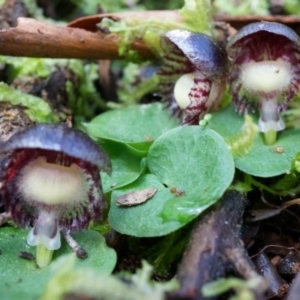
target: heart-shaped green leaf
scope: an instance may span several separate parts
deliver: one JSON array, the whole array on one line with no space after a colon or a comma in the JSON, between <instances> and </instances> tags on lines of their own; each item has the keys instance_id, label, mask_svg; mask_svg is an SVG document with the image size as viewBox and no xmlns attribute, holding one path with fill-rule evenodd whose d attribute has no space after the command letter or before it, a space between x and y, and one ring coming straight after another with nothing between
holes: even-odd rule
<instances>
[{"instance_id":1,"label":"heart-shaped green leaf","mask_svg":"<svg viewBox=\"0 0 300 300\"><path fill-rule=\"evenodd\" d=\"M148 163L150 171L158 177L164 185L172 189L180 191L184 191L184 196L169 200L161 215L166 220L177 220L185 224L198 215L208 207L218 201L224 192L232 182L234 171L233 157L229 152L227 145L222 137L215 132L207 128L202 128L198 126L189 126L176 128L166 133L156 140L149 150Z\"/></svg>"},{"instance_id":2,"label":"heart-shaped green leaf","mask_svg":"<svg viewBox=\"0 0 300 300\"><path fill-rule=\"evenodd\" d=\"M168 199L175 197L170 192L168 188L164 187L157 177L151 174L146 174L133 183L125 187L112 192L111 201L111 208L109 212L109 222L112 227L119 232L129 235L140 237L149 237L165 235L181 227L180 223L175 221L166 223L165 224L160 216L161 212ZM148 188L155 188L158 190L153 197L144 203L134 206L118 206L116 203L116 199L120 196L133 191L139 191Z\"/></svg>"},{"instance_id":3,"label":"heart-shaped green leaf","mask_svg":"<svg viewBox=\"0 0 300 300\"><path fill-rule=\"evenodd\" d=\"M224 140L215 132L209 129L202 129L197 126L177 127L162 135L154 142L149 151L148 158L148 164L151 174L143 176L132 184L118 190L113 191L111 207L109 214L109 223L118 231L130 235L142 237L160 236L165 235L183 226L197 216L204 210L218 200L232 181L234 173L234 166L233 159ZM137 206L129 207L120 207L116 205L116 198L132 191L139 191L147 188L156 188L157 192L150 200Z\"/></svg>"},{"instance_id":4,"label":"heart-shaped green leaf","mask_svg":"<svg viewBox=\"0 0 300 300\"><path fill-rule=\"evenodd\" d=\"M300 148L299 130L285 130L280 133L276 142L271 146L265 144L262 134L258 133L254 139L251 148L243 155L234 155L233 153L236 167L242 171L251 175L262 177L272 177L286 173L290 170L293 157L299 152ZM210 121L208 126L227 139L233 138L238 135L241 131L245 120L243 116L238 115L234 110L233 106L231 105L221 111L216 113L215 113ZM253 116L253 121L257 123L257 116Z\"/></svg>"},{"instance_id":5,"label":"heart-shaped green leaf","mask_svg":"<svg viewBox=\"0 0 300 300\"><path fill-rule=\"evenodd\" d=\"M0 283L1 299L18 299L31 300L38 299L42 293L48 280L51 278L52 274L50 269L51 265L42 269L37 268L34 260L26 260L17 256L20 251L30 252L34 254L35 248L27 245L26 240L29 231L15 228L6 227L0 229L0 248L1 252L0 259L1 270L0 275ZM76 267L81 268L88 267L103 273L108 274L112 272L116 263L116 254L114 250L106 246L104 238L97 232L90 230L86 230L72 235L75 239L88 253L88 258L81 260L76 258ZM61 248L54 253L54 261L62 255L73 252L69 248L64 241Z\"/></svg>"},{"instance_id":6,"label":"heart-shaped green leaf","mask_svg":"<svg viewBox=\"0 0 300 300\"><path fill-rule=\"evenodd\" d=\"M106 139L128 144L133 148L139 151L145 152L156 138L165 132L179 125L180 124L179 120L171 116L170 111L165 109L162 103L155 103L153 104L135 105L120 109L117 109L106 112L96 117L90 122L85 124L88 133L95 138L99 138Z\"/></svg>"},{"instance_id":7,"label":"heart-shaped green leaf","mask_svg":"<svg viewBox=\"0 0 300 300\"><path fill-rule=\"evenodd\" d=\"M103 188L104 192L107 193L115 189L126 185L131 183L139 177L142 173L146 167L146 163L145 158L141 158L135 155L129 150L127 146L123 144L110 141L103 141L103 139L100 143L110 157L112 164L112 173L110 177L105 173L101 173Z\"/></svg>"}]
</instances>

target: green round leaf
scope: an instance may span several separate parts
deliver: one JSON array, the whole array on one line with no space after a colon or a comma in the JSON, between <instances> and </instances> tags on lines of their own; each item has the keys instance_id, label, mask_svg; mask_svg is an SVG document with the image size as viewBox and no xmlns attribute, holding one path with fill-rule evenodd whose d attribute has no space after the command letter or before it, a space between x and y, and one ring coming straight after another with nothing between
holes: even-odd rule
<instances>
[{"instance_id":1,"label":"green round leaf","mask_svg":"<svg viewBox=\"0 0 300 300\"><path fill-rule=\"evenodd\" d=\"M243 155L234 155L235 164L238 169L248 174L260 177L272 177L286 173L290 170L293 157L299 152L300 148L299 130L285 130L280 133L275 144L271 145L265 145L262 133L257 134L250 149ZM217 113L215 113L210 121L208 126L224 137L225 139L233 137L241 131L244 123L244 117L237 114L231 104L229 107ZM253 121L257 123L257 116L253 116Z\"/></svg>"},{"instance_id":2,"label":"green round leaf","mask_svg":"<svg viewBox=\"0 0 300 300\"><path fill-rule=\"evenodd\" d=\"M39 299L45 287L47 282L52 276L51 265L42 269L37 268L34 260L28 260L18 257L18 253L21 251L29 252L35 255L35 247L28 246L26 242L28 231L14 228L7 227L0 229L0 248L1 252L0 259L1 270L0 275L0 283L1 299ZM115 266L116 262L116 254L114 250L106 246L104 238L97 232L91 230L87 230L72 235L75 239L88 253L88 258L81 260L76 258L76 267L81 268L88 267L103 273L107 274L111 273ZM63 255L72 252L68 245L63 241L61 248L54 253L54 262Z\"/></svg>"},{"instance_id":3,"label":"green round leaf","mask_svg":"<svg viewBox=\"0 0 300 300\"><path fill-rule=\"evenodd\" d=\"M89 123L85 124L88 133L96 138L106 139L128 144L132 147L138 150L143 151L147 150L154 140L163 133L179 125L179 120L172 117L170 111L164 108L163 104L159 103L152 104L138 105L130 106L125 108L112 110L104 113L96 117Z\"/></svg>"},{"instance_id":4,"label":"green round leaf","mask_svg":"<svg viewBox=\"0 0 300 300\"><path fill-rule=\"evenodd\" d=\"M140 237L149 237L165 235L181 227L180 223L175 221L164 223L160 215L160 214L169 198L174 198L174 195L170 193L169 189L165 187L158 179L157 177L151 174L146 174L132 184L120 189L112 191L111 202L111 206L108 217L110 225L117 231L128 235ZM156 194L149 200L139 205L133 206L116 206L116 199L120 196L135 191L146 189L147 188L156 188L157 190Z\"/></svg>"},{"instance_id":5,"label":"green round leaf","mask_svg":"<svg viewBox=\"0 0 300 300\"><path fill-rule=\"evenodd\" d=\"M152 142L142 142L138 143L127 143L126 145L129 151L135 155L140 157L144 157L147 156L148 151L150 146L151 146Z\"/></svg>"},{"instance_id":6,"label":"green round leaf","mask_svg":"<svg viewBox=\"0 0 300 300\"><path fill-rule=\"evenodd\" d=\"M234 165L232 156L229 152L226 143L217 133L209 129L202 129L197 126L175 128L159 137L151 146L148 156L148 165L152 174L145 175L126 187L112 192L111 207L109 214L109 221L112 227L121 233L141 237L150 237L166 235L183 226L197 216L204 210L218 200L232 181L234 173ZM133 206L116 206L116 199L120 196L131 192L143 190L147 188L156 188L157 192L151 199L139 205Z\"/></svg>"},{"instance_id":7,"label":"green round leaf","mask_svg":"<svg viewBox=\"0 0 300 300\"><path fill-rule=\"evenodd\" d=\"M110 141L101 141L101 145L109 156L111 160L112 166L112 172L111 176L110 176L103 172L101 175L104 193L107 193L115 189L126 185L131 183L135 180L141 175L144 170L146 166L145 158L140 158L135 155L129 150L127 146L123 144Z\"/></svg>"},{"instance_id":8,"label":"green round leaf","mask_svg":"<svg viewBox=\"0 0 300 300\"><path fill-rule=\"evenodd\" d=\"M219 198L232 181L234 172L234 166L232 156L229 152L227 145L219 134L207 128L202 129L198 126L186 126L174 129L163 135L157 139L150 149L148 157L148 163L150 171L158 177L159 177L162 183L169 187L175 187L179 189L184 190L186 195L193 191L201 193L206 192L215 194Z\"/></svg>"},{"instance_id":9,"label":"green round leaf","mask_svg":"<svg viewBox=\"0 0 300 300\"><path fill-rule=\"evenodd\" d=\"M167 204L162 213L163 220L179 220L183 225L201 213L204 209L218 201L224 192L232 182L234 171L234 165L232 156L229 152L226 144L221 136L215 132L207 128L201 128L197 126L189 126L187 127L179 127L168 132L156 140L149 150L148 163L150 171L158 177L164 185L170 188L175 188L179 191L184 191L184 197L177 197L176 201L170 200Z\"/></svg>"}]
</instances>

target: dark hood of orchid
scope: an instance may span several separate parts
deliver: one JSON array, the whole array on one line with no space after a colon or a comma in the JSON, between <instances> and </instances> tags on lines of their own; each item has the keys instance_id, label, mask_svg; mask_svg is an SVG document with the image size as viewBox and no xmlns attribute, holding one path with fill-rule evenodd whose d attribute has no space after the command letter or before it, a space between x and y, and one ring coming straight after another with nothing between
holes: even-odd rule
<instances>
[{"instance_id":1,"label":"dark hood of orchid","mask_svg":"<svg viewBox=\"0 0 300 300\"><path fill-rule=\"evenodd\" d=\"M161 92L163 99L173 111L176 114L182 116L183 124L197 124L202 117L211 109L217 107L221 98L225 85L227 65L227 55L224 49L221 48L214 39L207 35L178 29L170 31L163 36L161 42L162 49L164 49L163 64L159 72L161 79Z\"/></svg>"},{"instance_id":2,"label":"dark hood of orchid","mask_svg":"<svg viewBox=\"0 0 300 300\"><path fill-rule=\"evenodd\" d=\"M231 64L229 75L230 92L237 110L240 113L258 109L260 112L260 121L259 126L261 131L266 132L271 129L276 131L284 129L284 124L280 117L279 113L286 108L289 103L299 90L300 84L300 38L293 30L286 26L278 23L270 22L257 22L244 27L231 39L227 46L227 50Z\"/></svg>"},{"instance_id":3,"label":"dark hood of orchid","mask_svg":"<svg viewBox=\"0 0 300 300\"><path fill-rule=\"evenodd\" d=\"M39 149L59 152L67 155L95 165L100 169L110 174L111 170L111 164L108 155L85 133L76 129L70 128L62 124L38 124L20 132L1 145L0 153L3 153L21 149Z\"/></svg>"},{"instance_id":4,"label":"dark hood of orchid","mask_svg":"<svg viewBox=\"0 0 300 300\"><path fill-rule=\"evenodd\" d=\"M100 176L100 170L111 173L111 164L108 156L99 146L84 133L70 128L64 125L40 124L31 127L15 135L2 145L0 152L6 156L1 165L1 177L2 185L1 192L6 210L11 213L13 221L20 226L35 226L28 238L28 243L34 245L40 242L44 243L49 248L57 249L60 245L59 229L64 228L71 230L79 230L87 227L90 221L99 219L105 205Z\"/></svg>"},{"instance_id":5,"label":"dark hood of orchid","mask_svg":"<svg viewBox=\"0 0 300 300\"><path fill-rule=\"evenodd\" d=\"M227 60L225 51L218 44L213 38L205 34L197 33L190 32L185 30L174 30L165 34L161 42L161 47L167 51L172 49L178 53L180 53L186 57L190 64L190 72L194 69L201 71L202 73L210 79L213 80L219 77L221 78L226 70L226 66ZM168 53L165 57L168 58Z\"/></svg>"},{"instance_id":6,"label":"dark hood of orchid","mask_svg":"<svg viewBox=\"0 0 300 300\"><path fill-rule=\"evenodd\" d=\"M265 22L258 22L247 25L237 32L237 34L232 37L228 44L227 49L229 57L236 56L235 52L240 50L240 45L245 45L249 42L255 37L257 33L261 34L265 36L272 34L276 35L278 37L282 37L296 45L300 45L300 38L295 32L295 31L285 25L279 23L273 22L269 22L263 21Z\"/></svg>"}]
</instances>

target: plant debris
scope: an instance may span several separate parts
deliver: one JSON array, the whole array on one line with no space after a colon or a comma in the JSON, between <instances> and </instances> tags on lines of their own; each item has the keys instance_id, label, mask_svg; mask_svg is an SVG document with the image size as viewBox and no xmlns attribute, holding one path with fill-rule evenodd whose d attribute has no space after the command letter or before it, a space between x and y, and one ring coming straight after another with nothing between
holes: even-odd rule
<instances>
[{"instance_id":1,"label":"plant debris","mask_svg":"<svg viewBox=\"0 0 300 300\"><path fill-rule=\"evenodd\" d=\"M157 189L155 188L148 188L146 189L145 189L128 193L120 196L116 199L116 204L119 206L132 206L137 205L143 203L147 201L153 197L157 191Z\"/></svg>"}]
</instances>

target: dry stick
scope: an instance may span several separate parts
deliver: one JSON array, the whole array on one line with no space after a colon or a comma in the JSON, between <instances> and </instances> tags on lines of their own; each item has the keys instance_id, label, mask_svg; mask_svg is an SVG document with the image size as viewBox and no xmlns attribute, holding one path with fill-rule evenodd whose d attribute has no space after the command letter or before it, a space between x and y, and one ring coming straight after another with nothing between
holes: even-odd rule
<instances>
[{"instance_id":1,"label":"dry stick","mask_svg":"<svg viewBox=\"0 0 300 300\"><path fill-rule=\"evenodd\" d=\"M237 16L221 14L218 14L214 15L214 20L229 23L237 23L239 22L244 24L242 25L245 25L249 23L262 21L277 22L283 23L287 25L294 24L299 24L300 22L300 17L298 16L292 15L286 16L288 15L271 15L267 16L255 15L249 15Z\"/></svg>"},{"instance_id":2,"label":"dry stick","mask_svg":"<svg viewBox=\"0 0 300 300\"><path fill-rule=\"evenodd\" d=\"M129 20L136 19L141 20L152 19L156 19L163 23L165 20L177 22L183 22L182 18L177 11L145 11L143 12L132 12L116 13L95 15L77 19L70 23L68 27L51 25L29 18L19 18L17 27L0 31L0 55L35 57L68 58L93 59L115 59L120 58L118 51L118 44L119 36L115 34L104 34L97 30L97 24L104 18L110 18L114 20ZM149 50L142 40L136 39L132 45L132 50L137 51L144 59L155 58L154 54ZM218 16L214 16L215 21L228 22L235 26L236 17L234 19ZM296 25L300 22L300 18L294 19L286 18L279 20L285 23L295 23ZM242 18L241 22L246 21Z\"/></svg>"},{"instance_id":3,"label":"dry stick","mask_svg":"<svg viewBox=\"0 0 300 300\"><path fill-rule=\"evenodd\" d=\"M266 288L265 280L255 271L255 267L244 248L240 238L240 232L243 214L246 203L246 199L239 193L235 191L228 191L216 205L206 213L196 226L192 234L190 243L184 255L178 270L177 276L180 283L180 289L171 296L172 299L205 299L201 293L201 289L204 284L225 276L229 269L235 269L243 278L248 279L259 278L261 283L257 288L256 292L256 299L264 299L263 294Z\"/></svg>"},{"instance_id":4,"label":"dry stick","mask_svg":"<svg viewBox=\"0 0 300 300\"><path fill-rule=\"evenodd\" d=\"M114 59L119 58L118 51L118 36L114 34L104 34L91 32L81 29L50 25L28 18L19 18L17 27L0 31L0 55L35 57L66 58L95 59ZM132 49L137 51L146 58L154 57L147 47L140 41L135 41L132 46Z\"/></svg>"},{"instance_id":5,"label":"dry stick","mask_svg":"<svg viewBox=\"0 0 300 300\"><path fill-rule=\"evenodd\" d=\"M81 28L91 31L96 31L97 29L96 24L100 22L104 18L109 18L113 20L118 21L122 19L133 18L143 19L152 18L158 18L162 22L166 20L182 21L182 18L178 12L170 10L169 11L165 10L166 11L138 11L115 13L109 13L87 16L76 19L69 24L70 27ZM229 24L236 29L238 29L250 23L255 22L263 21L278 22L283 23L291 27L299 33L299 29L300 17L298 16L288 15L290 16L278 15L262 16L260 15L234 16L223 14L215 14L213 17L216 26L221 23L225 24Z\"/></svg>"},{"instance_id":6,"label":"dry stick","mask_svg":"<svg viewBox=\"0 0 300 300\"><path fill-rule=\"evenodd\" d=\"M68 58L93 59L115 59L120 58L118 51L118 45L119 37L115 34L104 34L100 32L91 32L84 29L50 25L33 19L20 17L18 21L17 27L0 31L0 55L35 57ZM164 12L160 12L136 13L116 14L119 19L121 15L123 19L134 17L142 19L145 18L162 18L162 16L172 17L175 20L179 20L179 15L175 12ZM149 50L142 40L136 39L132 45L132 50L136 51L144 58L155 58L154 54ZM70 26L81 26L80 19L76 24L75 20ZM102 17L110 16L104 14ZM102 18L97 16L99 20Z\"/></svg>"},{"instance_id":7,"label":"dry stick","mask_svg":"<svg viewBox=\"0 0 300 300\"><path fill-rule=\"evenodd\" d=\"M171 21L182 22L182 18L179 13L175 10L165 10L161 11L157 10L151 11L131 11L111 13L105 13L78 18L68 24L69 27L85 29L89 31L98 31L97 25L103 18L107 18L111 19L115 21L126 20L126 19L130 20L135 19L141 20L154 19L159 20L159 24L163 24L164 22L168 23Z\"/></svg>"},{"instance_id":8,"label":"dry stick","mask_svg":"<svg viewBox=\"0 0 300 300\"><path fill-rule=\"evenodd\" d=\"M266 297L268 299L275 297L283 298L288 291L289 287L290 286L286 283L284 281L279 274L277 269L276 268L265 253L261 253L255 258L255 262L259 271L264 277L268 283L268 291Z\"/></svg>"}]
</instances>

